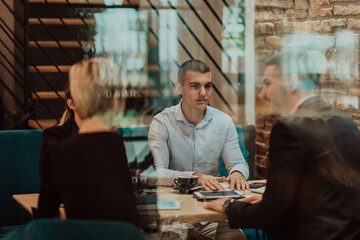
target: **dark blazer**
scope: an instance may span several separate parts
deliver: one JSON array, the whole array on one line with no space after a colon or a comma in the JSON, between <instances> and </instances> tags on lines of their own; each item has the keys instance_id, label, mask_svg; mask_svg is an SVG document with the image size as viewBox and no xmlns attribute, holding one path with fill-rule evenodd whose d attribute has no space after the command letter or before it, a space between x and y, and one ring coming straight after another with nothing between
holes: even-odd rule
<instances>
[{"instance_id":1,"label":"dark blazer","mask_svg":"<svg viewBox=\"0 0 360 240\"><path fill-rule=\"evenodd\" d=\"M276 123L271 131L269 155L269 165L266 191L261 202L257 204L235 202L228 207L227 211L230 227L243 228L252 227L264 229L270 239L355 239L360 236L360 194L359 190L360 154L360 136L359 131L351 119L341 112L330 107L319 97L313 97L304 102L299 108L295 114Z\"/></svg>"},{"instance_id":2,"label":"dark blazer","mask_svg":"<svg viewBox=\"0 0 360 240\"><path fill-rule=\"evenodd\" d=\"M38 218L51 218L57 216L60 203L64 204L66 215L68 219L111 220L115 220L129 222L138 225L139 221L137 212L135 195L133 193L132 184L122 137L119 134L111 132L101 132L97 133L76 134L61 141L51 140L47 149L48 161L44 162L42 171L47 177L42 179L43 187L40 192L38 211Z\"/></svg>"},{"instance_id":3,"label":"dark blazer","mask_svg":"<svg viewBox=\"0 0 360 240\"><path fill-rule=\"evenodd\" d=\"M49 169L49 143L54 141L59 142L77 133L79 128L74 120L70 119L60 126L53 126L44 130L42 136L42 141L39 160L40 187L39 205L44 205L43 202L50 202L58 200L58 196L53 194L42 194L48 191L46 190L52 187L48 184L52 182L52 175ZM33 215L35 219L41 217L46 217L50 218L55 217L58 213L57 209L51 209L55 212L52 212L49 210L44 211L40 214L37 209L33 209Z\"/></svg>"}]
</instances>

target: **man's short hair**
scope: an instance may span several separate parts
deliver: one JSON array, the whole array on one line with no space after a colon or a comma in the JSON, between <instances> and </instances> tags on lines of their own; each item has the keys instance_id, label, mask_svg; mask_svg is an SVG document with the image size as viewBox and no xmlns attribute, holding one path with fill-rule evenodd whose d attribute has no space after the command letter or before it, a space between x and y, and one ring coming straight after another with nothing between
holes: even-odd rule
<instances>
[{"instance_id":1,"label":"man's short hair","mask_svg":"<svg viewBox=\"0 0 360 240\"><path fill-rule=\"evenodd\" d=\"M287 79L290 75L294 74L298 76L304 85L310 88L317 88L320 82L320 76L316 61L305 51L291 50L293 51L286 51L276 54L265 61L265 66L275 65L281 73L283 79Z\"/></svg>"},{"instance_id":2,"label":"man's short hair","mask_svg":"<svg viewBox=\"0 0 360 240\"><path fill-rule=\"evenodd\" d=\"M185 73L191 71L191 72L195 72L202 73L202 74L210 72L210 68L203 62L199 60L188 60L181 65L178 72L178 81L182 86L185 82L185 81L184 77Z\"/></svg>"}]
</instances>

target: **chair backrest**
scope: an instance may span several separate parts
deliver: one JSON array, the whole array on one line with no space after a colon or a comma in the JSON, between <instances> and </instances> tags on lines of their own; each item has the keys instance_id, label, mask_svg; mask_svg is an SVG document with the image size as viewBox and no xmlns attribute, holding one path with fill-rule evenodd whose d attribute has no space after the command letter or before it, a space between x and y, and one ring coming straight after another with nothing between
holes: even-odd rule
<instances>
[{"instance_id":1,"label":"chair backrest","mask_svg":"<svg viewBox=\"0 0 360 240\"><path fill-rule=\"evenodd\" d=\"M42 137L42 130L13 130L11 131L0 131L0 226L5 226L21 224L25 224L31 220L31 215L15 201L12 197L13 194L20 194L35 193L39 191L40 184L38 163Z\"/></svg>"},{"instance_id":2,"label":"chair backrest","mask_svg":"<svg viewBox=\"0 0 360 240\"><path fill-rule=\"evenodd\" d=\"M117 240L121 239L134 240L145 240L145 237L137 227L129 223L122 222L104 221L73 220L56 220L44 219L42 220L37 220L30 223L25 229L21 229L16 232L10 233L6 238L6 240L19 240L23 239L30 240L73 240L96 240L100 239L109 240Z\"/></svg>"},{"instance_id":3,"label":"chair backrest","mask_svg":"<svg viewBox=\"0 0 360 240\"><path fill-rule=\"evenodd\" d=\"M136 157L137 161L142 162L150 152L147 141L149 128L147 127L136 127L134 128L120 128L116 131L123 136L125 145L127 158L129 163L133 162Z\"/></svg>"},{"instance_id":4,"label":"chair backrest","mask_svg":"<svg viewBox=\"0 0 360 240\"><path fill-rule=\"evenodd\" d=\"M236 126L236 127L240 149L243 155L249 166L249 179L254 179L255 173L255 127L252 125L250 125L243 127L240 125ZM222 158L220 156L219 165L219 176L228 176L228 172L226 168Z\"/></svg>"},{"instance_id":5,"label":"chair backrest","mask_svg":"<svg viewBox=\"0 0 360 240\"><path fill-rule=\"evenodd\" d=\"M245 147L248 152L248 156L247 160L249 167L249 179L255 179L255 143L256 131L255 126L252 125L248 125L243 127L243 131L244 141Z\"/></svg>"}]
</instances>

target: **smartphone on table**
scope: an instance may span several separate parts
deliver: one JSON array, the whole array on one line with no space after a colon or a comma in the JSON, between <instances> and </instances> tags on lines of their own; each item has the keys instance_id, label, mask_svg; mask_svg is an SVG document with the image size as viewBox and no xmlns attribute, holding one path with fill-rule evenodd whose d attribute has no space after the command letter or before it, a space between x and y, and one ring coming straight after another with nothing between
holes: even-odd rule
<instances>
[{"instance_id":1,"label":"smartphone on table","mask_svg":"<svg viewBox=\"0 0 360 240\"><path fill-rule=\"evenodd\" d=\"M260 188L266 186L266 183L258 182L253 182L255 183L250 183L249 186L250 189L255 189Z\"/></svg>"}]
</instances>

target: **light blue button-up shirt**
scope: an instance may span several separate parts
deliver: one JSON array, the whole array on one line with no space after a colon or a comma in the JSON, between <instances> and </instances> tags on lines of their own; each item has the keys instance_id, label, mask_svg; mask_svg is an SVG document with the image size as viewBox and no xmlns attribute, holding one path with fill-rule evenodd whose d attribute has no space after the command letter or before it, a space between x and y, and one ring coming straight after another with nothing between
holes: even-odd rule
<instances>
[{"instance_id":1,"label":"light blue button-up shirt","mask_svg":"<svg viewBox=\"0 0 360 240\"><path fill-rule=\"evenodd\" d=\"M240 171L247 180L249 173L249 169L240 149L236 129L230 116L214 108L207 106L206 113L203 120L196 126L189 123L181 110L181 101L178 105L167 108L155 116L150 126L149 133L149 145L153 155L155 166L157 170L158 184L165 186L170 186L174 184L174 179L181 175L194 174L192 173L197 172L209 175L218 176L219 172L219 157L221 155L230 174L234 171Z\"/></svg>"}]
</instances>

